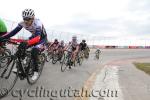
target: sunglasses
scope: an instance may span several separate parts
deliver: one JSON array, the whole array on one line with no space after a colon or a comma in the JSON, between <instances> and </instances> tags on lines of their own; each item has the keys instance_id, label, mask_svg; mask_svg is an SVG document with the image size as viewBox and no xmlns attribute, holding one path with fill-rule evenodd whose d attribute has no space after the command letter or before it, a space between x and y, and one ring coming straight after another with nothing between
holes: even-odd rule
<instances>
[{"instance_id":1,"label":"sunglasses","mask_svg":"<svg viewBox=\"0 0 150 100\"><path fill-rule=\"evenodd\" d=\"M23 18L24 21L29 21L33 18Z\"/></svg>"}]
</instances>

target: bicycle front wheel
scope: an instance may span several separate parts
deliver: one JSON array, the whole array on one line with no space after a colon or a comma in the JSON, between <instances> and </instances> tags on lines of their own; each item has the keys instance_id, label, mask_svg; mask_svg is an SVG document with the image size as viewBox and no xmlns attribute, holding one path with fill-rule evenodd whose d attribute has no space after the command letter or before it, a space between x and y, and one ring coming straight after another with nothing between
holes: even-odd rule
<instances>
[{"instance_id":1,"label":"bicycle front wheel","mask_svg":"<svg viewBox=\"0 0 150 100\"><path fill-rule=\"evenodd\" d=\"M0 99L6 96L7 96L7 95L12 89L17 81L18 77L18 72L14 73L15 72L12 72L13 67L17 66L16 65L16 64L15 60L11 60L14 59L10 56L6 56L1 59L5 60L3 59L8 59L11 61L7 63L4 67L0 69Z\"/></svg>"},{"instance_id":2,"label":"bicycle front wheel","mask_svg":"<svg viewBox=\"0 0 150 100\"><path fill-rule=\"evenodd\" d=\"M52 53L48 53L46 56L46 62L49 62L52 58Z\"/></svg>"},{"instance_id":3,"label":"bicycle front wheel","mask_svg":"<svg viewBox=\"0 0 150 100\"><path fill-rule=\"evenodd\" d=\"M61 72L64 72L67 68L69 66L68 61L69 57L68 59L68 56L64 55L66 54L63 54L61 64Z\"/></svg>"}]
</instances>

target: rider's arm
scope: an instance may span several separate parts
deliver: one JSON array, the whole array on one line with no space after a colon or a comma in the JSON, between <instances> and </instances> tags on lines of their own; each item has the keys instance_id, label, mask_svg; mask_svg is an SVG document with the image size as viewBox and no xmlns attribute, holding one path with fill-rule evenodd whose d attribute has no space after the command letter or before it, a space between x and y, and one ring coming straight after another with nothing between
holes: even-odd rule
<instances>
[{"instance_id":1,"label":"rider's arm","mask_svg":"<svg viewBox=\"0 0 150 100\"><path fill-rule=\"evenodd\" d=\"M2 36L2 38L7 39L13 36L19 32L22 28L22 27L19 23L18 26L13 30L9 33L6 34Z\"/></svg>"},{"instance_id":2,"label":"rider's arm","mask_svg":"<svg viewBox=\"0 0 150 100\"><path fill-rule=\"evenodd\" d=\"M36 30L36 32L35 32L33 37L28 40L27 42L29 46L33 45L39 42L40 41L42 32L40 27L39 26Z\"/></svg>"},{"instance_id":3,"label":"rider's arm","mask_svg":"<svg viewBox=\"0 0 150 100\"><path fill-rule=\"evenodd\" d=\"M79 45L77 45L75 52L78 52L79 50Z\"/></svg>"},{"instance_id":4,"label":"rider's arm","mask_svg":"<svg viewBox=\"0 0 150 100\"><path fill-rule=\"evenodd\" d=\"M40 42L40 41L42 37L41 38L43 31L43 27L44 29L43 25L39 19L38 19L36 20L35 21L36 27L35 32L32 36L31 38L30 36L30 38L27 42L29 46L31 46L39 42Z\"/></svg>"},{"instance_id":5,"label":"rider's arm","mask_svg":"<svg viewBox=\"0 0 150 100\"><path fill-rule=\"evenodd\" d=\"M60 45L59 42L56 47L56 49L58 49Z\"/></svg>"},{"instance_id":6,"label":"rider's arm","mask_svg":"<svg viewBox=\"0 0 150 100\"><path fill-rule=\"evenodd\" d=\"M63 48L64 51L67 50L68 46L69 45L65 45L64 50Z\"/></svg>"},{"instance_id":7,"label":"rider's arm","mask_svg":"<svg viewBox=\"0 0 150 100\"><path fill-rule=\"evenodd\" d=\"M53 47L54 43L51 43L50 47L49 45L50 48Z\"/></svg>"}]
</instances>

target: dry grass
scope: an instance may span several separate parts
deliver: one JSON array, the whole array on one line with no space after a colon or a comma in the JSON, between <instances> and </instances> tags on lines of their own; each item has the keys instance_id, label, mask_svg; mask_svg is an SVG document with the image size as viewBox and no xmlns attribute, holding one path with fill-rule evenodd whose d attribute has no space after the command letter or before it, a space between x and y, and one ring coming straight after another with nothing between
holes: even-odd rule
<instances>
[{"instance_id":1,"label":"dry grass","mask_svg":"<svg viewBox=\"0 0 150 100\"><path fill-rule=\"evenodd\" d=\"M150 63L134 63L134 64L136 67L137 68L141 70L150 75Z\"/></svg>"}]
</instances>

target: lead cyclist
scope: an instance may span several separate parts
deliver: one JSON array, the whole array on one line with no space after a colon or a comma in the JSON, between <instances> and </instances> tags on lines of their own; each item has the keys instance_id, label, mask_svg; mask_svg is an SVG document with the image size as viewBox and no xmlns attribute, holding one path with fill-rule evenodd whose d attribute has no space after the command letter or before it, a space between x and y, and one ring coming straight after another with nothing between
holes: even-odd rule
<instances>
[{"instance_id":1,"label":"lead cyclist","mask_svg":"<svg viewBox=\"0 0 150 100\"><path fill-rule=\"evenodd\" d=\"M22 11L22 15L23 21L21 21L15 29L14 29L9 33L4 32L0 38L0 41L2 41L6 39L8 39L13 36L17 34L22 28L24 28L30 32L31 33L31 37L29 37L29 39L21 43L20 46L21 48L25 49L31 46L33 47L31 51L31 56L34 64L33 65L34 75L32 76L32 80L36 80L37 79L39 74L38 73L38 55L40 52L40 48L42 48L44 44L45 46L47 42L47 34L45 30L44 26L39 19L35 18L35 15L34 10L30 9L26 9ZM17 70L12 70L15 72L18 70L16 69Z\"/></svg>"}]
</instances>

